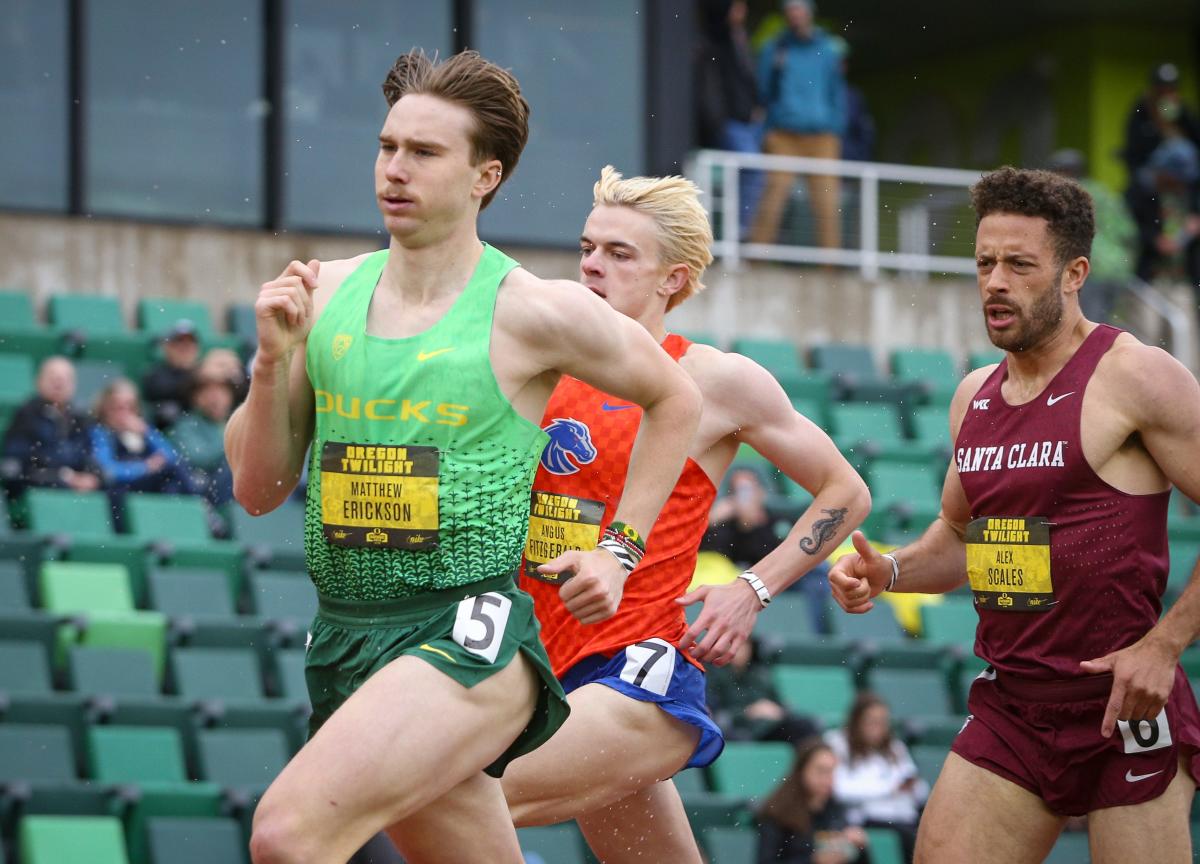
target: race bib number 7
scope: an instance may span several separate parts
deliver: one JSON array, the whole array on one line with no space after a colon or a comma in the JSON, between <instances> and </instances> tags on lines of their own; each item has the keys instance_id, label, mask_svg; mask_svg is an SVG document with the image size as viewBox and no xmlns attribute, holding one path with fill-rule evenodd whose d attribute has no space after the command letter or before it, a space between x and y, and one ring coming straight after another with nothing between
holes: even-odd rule
<instances>
[{"instance_id":1,"label":"race bib number 7","mask_svg":"<svg viewBox=\"0 0 1200 864\"><path fill-rule=\"evenodd\" d=\"M969 522L966 531L967 572L977 608L998 611L1048 611L1055 603L1051 572L1049 521L1042 517L982 517Z\"/></svg>"},{"instance_id":2,"label":"race bib number 7","mask_svg":"<svg viewBox=\"0 0 1200 864\"><path fill-rule=\"evenodd\" d=\"M323 532L329 542L338 546L420 550L437 548L439 523L438 490L439 453L436 447L364 445L340 442L326 442L321 452L321 499Z\"/></svg>"}]
</instances>

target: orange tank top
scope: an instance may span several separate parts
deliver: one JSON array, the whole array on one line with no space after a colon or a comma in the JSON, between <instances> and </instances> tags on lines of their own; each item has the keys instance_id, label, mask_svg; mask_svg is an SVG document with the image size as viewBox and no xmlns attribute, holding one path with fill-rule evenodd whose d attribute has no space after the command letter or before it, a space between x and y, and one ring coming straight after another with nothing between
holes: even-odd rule
<instances>
[{"instance_id":1,"label":"orange tank top","mask_svg":"<svg viewBox=\"0 0 1200 864\"><path fill-rule=\"evenodd\" d=\"M624 488L630 455L643 416L640 406L618 400L574 378L563 376L548 402L542 426L551 438L542 455L534 483L530 527L521 574L521 587L532 596L552 668L559 677L585 657L598 654L609 656L630 645L656 637L677 645L687 628L684 609L673 601L684 594L693 576L699 546L717 490L702 468L690 458L649 535L645 557L627 579L619 610L611 619L585 626L567 611L558 596L561 583L544 581L534 576L536 566L570 549L592 549L613 517ZM661 345L676 362L685 354L692 342L670 333Z\"/></svg>"}]
</instances>

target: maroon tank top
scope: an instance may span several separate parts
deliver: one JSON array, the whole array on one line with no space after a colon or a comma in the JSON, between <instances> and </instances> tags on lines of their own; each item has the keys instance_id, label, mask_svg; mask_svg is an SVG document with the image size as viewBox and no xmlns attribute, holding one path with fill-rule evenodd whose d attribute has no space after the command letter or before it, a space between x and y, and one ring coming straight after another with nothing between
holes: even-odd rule
<instances>
[{"instance_id":1,"label":"maroon tank top","mask_svg":"<svg viewBox=\"0 0 1200 864\"><path fill-rule=\"evenodd\" d=\"M1080 677L1079 662L1129 646L1158 622L1169 564L1166 527L1169 492L1135 496L1116 489L1099 478L1082 454L1080 423L1084 391L1099 361L1122 331L1099 324L1040 395L1021 406L1007 405L1000 391L1008 373L1006 357L970 401L955 443L955 464L970 507L971 520L967 530L968 570L979 618L975 653L1001 671L1033 678Z\"/></svg>"}]
</instances>

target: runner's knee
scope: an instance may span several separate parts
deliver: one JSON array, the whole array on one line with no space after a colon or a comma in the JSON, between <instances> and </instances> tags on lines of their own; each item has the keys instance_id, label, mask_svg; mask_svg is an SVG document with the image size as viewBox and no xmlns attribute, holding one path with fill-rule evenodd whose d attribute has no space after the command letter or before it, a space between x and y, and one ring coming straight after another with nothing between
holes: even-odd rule
<instances>
[{"instance_id":1,"label":"runner's knee","mask_svg":"<svg viewBox=\"0 0 1200 864\"><path fill-rule=\"evenodd\" d=\"M282 808L264 807L260 804L255 816L250 842L250 851L253 864L301 864L317 860L316 838L306 830L299 820Z\"/></svg>"}]
</instances>

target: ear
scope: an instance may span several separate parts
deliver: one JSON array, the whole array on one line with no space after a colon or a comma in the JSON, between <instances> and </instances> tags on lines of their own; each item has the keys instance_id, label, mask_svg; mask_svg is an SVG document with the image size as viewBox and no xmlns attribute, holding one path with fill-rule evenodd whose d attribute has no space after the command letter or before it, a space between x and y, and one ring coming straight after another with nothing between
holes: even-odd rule
<instances>
[{"instance_id":1,"label":"ear","mask_svg":"<svg viewBox=\"0 0 1200 864\"><path fill-rule=\"evenodd\" d=\"M669 298L686 286L690 273L689 265L680 263L670 267L660 285L659 293Z\"/></svg>"},{"instance_id":2,"label":"ear","mask_svg":"<svg viewBox=\"0 0 1200 864\"><path fill-rule=\"evenodd\" d=\"M1065 294L1079 293L1090 271L1090 263L1087 257L1080 256L1067 263L1063 269L1062 284L1062 289Z\"/></svg>"},{"instance_id":3,"label":"ear","mask_svg":"<svg viewBox=\"0 0 1200 864\"><path fill-rule=\"evenodd\" d=\"M474 197L481 199L497 188L502 180L502 163L496 159L489 159L477 165L478 174L472 192Z\"/></svg>"}]
</instances>

